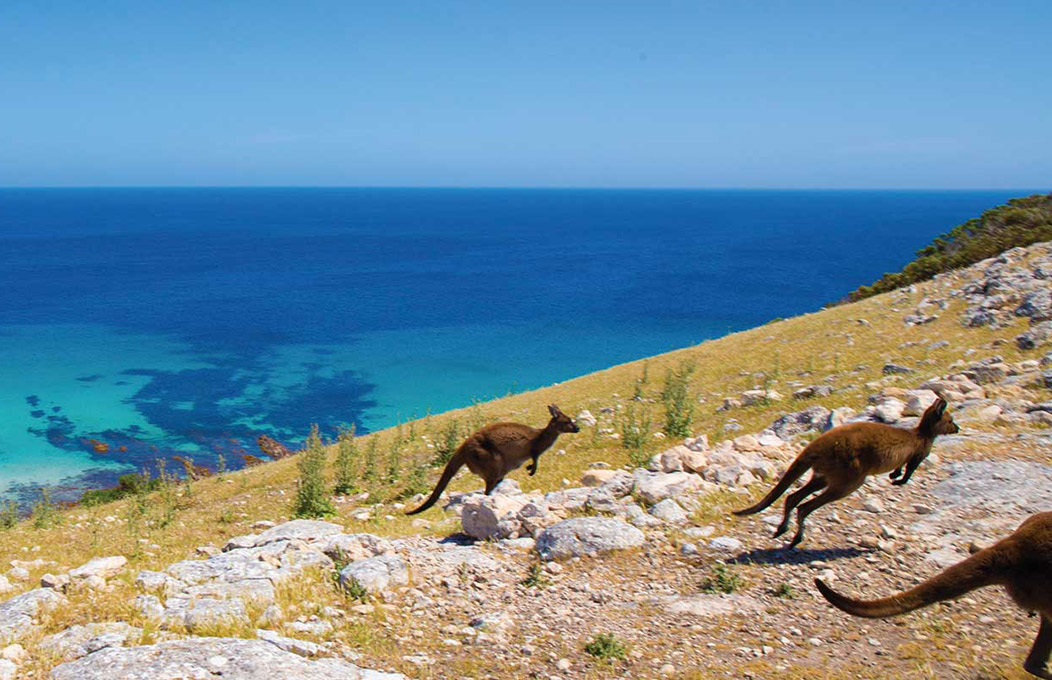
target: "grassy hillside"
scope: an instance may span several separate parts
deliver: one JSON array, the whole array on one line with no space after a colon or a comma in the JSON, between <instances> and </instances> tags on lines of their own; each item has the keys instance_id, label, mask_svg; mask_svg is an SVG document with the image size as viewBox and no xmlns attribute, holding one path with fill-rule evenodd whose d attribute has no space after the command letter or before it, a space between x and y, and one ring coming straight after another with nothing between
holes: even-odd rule
<instances>
[{"instance_id":1,"label":"grassy hillside","mask_svg":"<svg viewBox=\"0 0 1052 680\"><path fill-rule=\"evenodd\" d=\"M924 286L914 294L900 291L766 325L681 350L617 366L559 384L411 422L356 439L359 490L371 494L365 501L336 497L339 520L356 530L398 535L419 530L391 506L412 485L429 488L439 473L432 465L445 439L456 440L473 428L497 420L513 420L539 425L547 421L546 404L555 403L571 415L587 408L600 419L598 425L561 438L541 459L538 473L533 478L520 471L513 474L525 490L552 490L577 479L592 461L604 461L616 467L668 447L672 438L660 438L666 412L661 396L668 373L691 367L686 383L693 409L688 429L716 441L737 435L722 429L733 420L746 432L758 431L783 414L813 404L862 408L871 389L866 383L883 380L882 367L889 361L915 366L919 375L943 375L965 351L1009 339L1026 328L1025 318L1000 330L963 328L956 317L964 304L955 300L936 322L916 327L903 326L902 314L926 295ZM297 483L296 457L191 482L173 481L152 492L145 486L130 498L88 507L38 509L34 516L0 532L0 559L32 559L62 544L61 563L73 566L102 552L127 554L142 568L157 568L190 554L201 544L221 545L226 537L246 533L254 521L288 518ZM763 386L784 394L786 399L728 411L717 411L724 397ZM652 423L637 455L625 447L621 437L632 411ZM800 402L788 398L796 386L822 383L836 387L831 396ZM457 527L437 507L422 515L437 533L449 533ZM449 488L459 490L480 487L479 480L462 472ZM1011 361L1021 356L1011 343L996 348ZM369 520L352 519L352 507L373 509ZM329 474L337 454L337 446L329 447ZM933 349L928 346L943 339L950 344Z\"/></svg>"},{"instance_id":2,"label":"grassy hillside","mask_svg":"<svg viewBox=\"0 0 1052 680\"><path fill-rule=\"evenodd\" d=\"M471 429L495 420L514 420L541 426L547 419L546 405L554 402L571 415L587 409L599 419L597 425L563 437L540 460L539 471L533 478L521 470L513 474L525 490L553 490L575 483L592 462L602 461L614 467L630 465L670 446L678 437L662 433L666 427L707 435L712 442L760 430L785 413L812 405L864 407L870 394L885 386L911 386L927 377L948 374L966 356L978 358L996 353L1013 362L1026 358L1011 339L1027 328L1027 319L1017 319L1000 328L966 328L958 321L965 302L953 297L936 320L921 326L905 326L902 318L937 286L946 297L946 278L920 284L915 292L900 290L745 331L689 348L617 366L549 387L406 423L400 426L343 442L343 452L352 462L355 492L332 497L336 521L351 531L393 536L416 534L443 536L459 532L459 521L436 507L415 518L404 517L402 502L414 493L428 490L438 477L437 459ZM291 516L301 455L192 482L170 479L154 485L136 484L129 497L114 502L68 508L38 507L33 516L0 532L0 557L5 564L21 560L30 574L4 597L34 586L45 573L59 573L101 555L124 554L131 563L108 591L73 593L69 605L54 614L41 634L92 621L122 620L151 629L132 605L137 591L133 581L139 569L162 569L174 561L193 556L200 546L222 546L228 537L250 533L257 520L282 521ZM401 651L380 610L377 620L354 625L338 633L380 665L400 665ZM719 410L723 399L759 387L785 395L744 408ZM836 388L829 396L801 401L790 398L795 389L819 383ZM705 522L728 523L726 501L716 498L705 512ZM335 484L334 466L341 446L332 444L325 450L329 488ZM450 490L479 489L480 480L462 472ZM881 369L889 362L914 368L910 375L885 375ZM316 583L310 599L323 602L327 596ZM43 678L50 661L40 660L33 671ZM287 593L289 600L304 599L303 593ZM253 634L249 631L216 631L225 634Z\"/></svg>"},{"instance_id":3,"label":"grassy hillside","mask_svg":"<svg viewBox=\"0 0 1052 680\"><path fill-rule=\"evenodd\" d=\"M981 216L970 220L941 235L916 253L917 257L899 272L886 274L873 284L860 287L849 295L849 301L855 301L929 279L939 273L961 268L1013 248L1052 239L1052 194L1036 194L1026 197L1012 199L1007 203L984 212Z\"/></svg>"}]
</instances>

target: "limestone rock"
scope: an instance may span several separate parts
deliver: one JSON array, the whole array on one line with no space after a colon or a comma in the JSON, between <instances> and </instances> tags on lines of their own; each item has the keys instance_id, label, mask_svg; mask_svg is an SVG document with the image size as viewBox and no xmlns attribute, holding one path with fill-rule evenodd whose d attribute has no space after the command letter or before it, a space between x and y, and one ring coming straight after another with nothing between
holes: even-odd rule
<instances>
[{"instance_id":1,"label":"limestone rock","mask_svg":"<svg viewBox=\"0 0 1052 680\"><path fill-rule=\"evenodd\" d=\"M649 514L666 522L673 524L682 524L688 522L688 515L678 503L671 498L666 498L650 508Z\"/></svg>"},{"instance_id":2,"label":"limestone rock","mask_svg":"<svg viewBox=\"0 0 1052 680\"><path fill-rule=\"evenodd\" d=\"M404 680L405 676L395 673L384 673L360 668L342 660L331 658L308 660L292 652L286 651L267 641L206 637L172 641L138 647L106 648L74 661L61 664L51 671L50 680L180 680L221 677L225 680L258 680L273 678L285 678L299 680Z\"/></svg>"},{"instance_id":3,"label":"limestone rock","mask_svg":"<svg viewBox=\"0 0 1052 680\"><path fill-rule=\"evenodd\" d=\"M316 520L298 519L277 525L258 534L245 537L235 537L224 547L224 551L242 548L258 547L277 542L299 540L307 543L320 542L343 532L343 528L339 525L329 522Z\"/></svg>"},{"instance_id":4,"label":"limestone rock","mask_svg":"<svg viewBox=\"0 0 1052 680\"><path fill-rule=\"evenodd\" d=\"M66 598L56 590L45 588L37 588L8 599L0 604L0 643L9 643L22 639L35 631L38 617L48 610L66 602Z\"/></svg>"},{"instance_id":5,"label":"limestone rock","mask_svg":"<svg viewBox=\"0 0 1052 680\"><path fill-rule=\"evenodd\" d=\"M94 576L104 579L110 578L119 573L127 563L127 559L123 556L118 555L116 556L102 557L93 559L85 564L70 571L68 576L75 581L87 579Z\"/></svg>"},{"instance_id":6,"label":"limestone rock","mask_svg":"<svg viewBox=\"0 0 1052 680\"><path fill-rule=\"evenodd\" d=\"M765 429L765 433L774 434L782 440L789 440L797 435L812 431L821 430L831 414L830 409L820 406L813 406L803 410L787 414L778 419Z\"/></svg>"},{"instance_id":7,"label":"limestone rock","mask_svg":"<svg viewBox=\"0 0 1052 680\"><path fill-rule=\"evenodd\" d=\"M72 626L58 633L44 637L39 644L39 649L65 660L77 659L107 647L122 646L130 642L138 642L142 634L142 630L123 622L109 622Z\"/></svg>"},{"instance_id":8,"label":"limestone rock","mask_svg":"<svg viewBox=\"0 0 1052 680\"><path fill-rule=\"evenodd\" d=\"M687 472L655 473L643 470L635 470L635 477L634 492L648 503L656 503L671 496L678 496L694 490L702 486L702 479L696 475Z\"/></svg>"},{"instance_id":9,"label":"limestone rock","mask_svg":"<svg viewBox=\"0 0 1052 680\"><path fill-rule=\"evenodd\" d=\"M575 422L581 427L595 427L597 423L597 420L593 414L588 410L582 410L575 416Z\"/></svg>"},{"instance_id":10,"label":"limestone rock","mask_svg":"<svg viewBox=\"0 0 1052 680\"><path fill-rule=\"evenodd\" d=\"M377 593L385 591L392 587L408 585L408 568L402 558L394 555L383 555L356 561L346 566L339 574L339 584L345 588L350 587L352 580L369 593Z\"/></svg>"},{"instance_id":11,"label":"limestone rock","mask_svg":"<svg viewBox=\"0 0 1052 680\"><path fill-rule=\"evenodd\" d=\"M518 535L522 527L516 514L528 503L528 497L521 495L512 496L500 494L474 498L465 502L462 507L461 520L464 532L477 539L505 538Z\"/></svg>"},{"instance_id":12,"label":"limestone rock","mask_svg":"<svg viewBox=\"0 0 1052 680\"><path fill-rule=\"evenodd\" d=\"M256 634L258 639L267 642L284 651L293 653L299 656L307 658L315 657L322 651L322 647L316 643L304 640L283 636L273 631L261 629L257 629Z\"/></svg>"},{"instance_id":13,"label":"limestone rock","mask_svg":"<svg viewBox=\"0 0 1052 680\"><path fill-rule=\"evenodd\" d=\"M644 534L636 528L618 519L599 517L580 517L559 522L540 533L537 539L536 550L543 560L562 559L579 556L590 556L614 550L624 549L641 546L644 540Z\"/></svg>"},{"instance_id":14,"label":"limestone rock","mask_svg":"<svg viewBox=\"0 0 1052 680\"><path fill-rule=\"evenodd\" d=\"M721 615L736 614L754 614L763 610L763 603L755 598L741 595L707 594L698 594L671 598L665 602L665 609L671 614L686 618L689 617L708 618Z\"/></svg>"},{"instance_id":15,"label":"limestone rock","mask_svg":"<svg viewBox=\"0 0 1052 680\"><path fill-rule=\"evenodd\" d=\"M346 562L371 557L389 552L393 550L391 543L386 539L370 534L361 533L348 535L340 534L329 537L320 547L325 554L334 560L340 560Z\"/></svg>"},{"instance_id":16,"label":"limestone rock","mask_svg":"<svg viewBox=\"0 0 1052 680\"><path fill-rule=\"evenodd\" d=\"M613 478L622 471L605 469L592 469L585 472L582 476L580 482L584 487L598 487Z\"/></svg>"}]
</instances>

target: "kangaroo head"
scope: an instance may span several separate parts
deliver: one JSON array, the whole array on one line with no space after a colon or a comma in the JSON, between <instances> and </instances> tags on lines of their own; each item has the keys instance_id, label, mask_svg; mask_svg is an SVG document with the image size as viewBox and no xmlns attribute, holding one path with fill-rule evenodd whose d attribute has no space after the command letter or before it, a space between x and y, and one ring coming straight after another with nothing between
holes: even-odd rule
<instances>
[{"instance_id":1,"label":"kangaroo head","mask_svg":"<svg viewBox=\"0 0 1052 680\"><path fill-rule=\"evenodd\" d=\"M950 414L946 412L948 403L940 397L924 412L918 427L918 432L923 435L932 436L955 434L959 432L959 428Z\"/></svg>"},{"instance_id":2,"label":"kangaroo head","mask_svg":"<svg viewBox=\"0 0 1052 680\"><path fill-rule=\"evenodd\" d=\"M552 404L547 408L552 417L549 426L554 427L559 433L575 433L581 430L574 421L568 416L563 413L556 405Z\"/></svg>"}]
</instances>

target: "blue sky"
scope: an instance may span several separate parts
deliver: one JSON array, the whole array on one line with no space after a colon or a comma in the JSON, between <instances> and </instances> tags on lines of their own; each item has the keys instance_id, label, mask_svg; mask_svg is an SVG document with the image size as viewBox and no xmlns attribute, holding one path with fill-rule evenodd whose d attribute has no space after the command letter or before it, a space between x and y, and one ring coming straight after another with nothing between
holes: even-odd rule
<instances>
[{"instance_id":1,"label":"blue sky","mask_svg":"<svg viewBox=\"0 0 1052 680\"><path fill-rule=\"evenodd\" d=\"M5 0L0 6L0 186L113 185L251 185L462 186L1051 188L1052 180L1052 2L1029 2L542 2L458 1L412 2L141 2Z\"/></svg>"}]
</instances>

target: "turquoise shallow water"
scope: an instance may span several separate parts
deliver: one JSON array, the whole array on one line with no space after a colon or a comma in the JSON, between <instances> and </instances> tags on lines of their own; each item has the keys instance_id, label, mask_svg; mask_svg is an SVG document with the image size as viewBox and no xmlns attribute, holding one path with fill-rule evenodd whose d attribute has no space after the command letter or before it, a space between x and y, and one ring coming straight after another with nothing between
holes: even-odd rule
<instances>
[{"instance_id":1,"label":"turquoise shallow water","mask_svg":"<svg viewBox=\"0 0 1052 680\"><path fill-rule=\"evenodd\" d=\"M1020 192L824 192L393 190L128 190L0 190L0 492L29 499L41 485L52 485L67 499L179 451L213 467L219 454L234 466L262 432L296 444L316 421L327 434L351 421L364 430L557 381L818 307L904 263L930 237Z\"/></svg>"}]
</instances>

